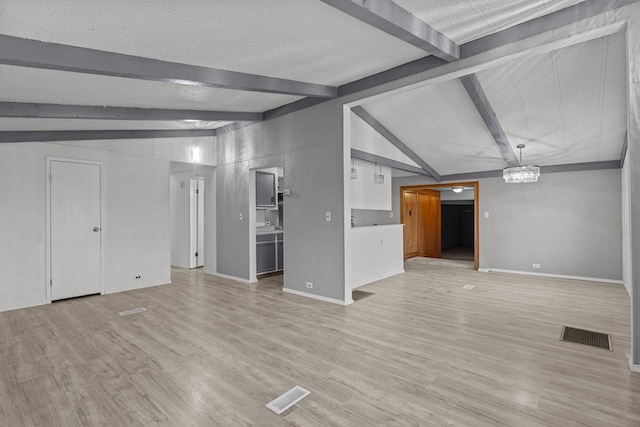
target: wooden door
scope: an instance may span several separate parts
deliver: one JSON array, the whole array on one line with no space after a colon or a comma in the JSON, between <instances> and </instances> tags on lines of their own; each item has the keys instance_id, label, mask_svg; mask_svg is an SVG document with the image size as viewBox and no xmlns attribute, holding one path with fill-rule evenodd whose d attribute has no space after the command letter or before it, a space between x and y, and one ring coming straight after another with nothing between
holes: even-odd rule
<instances>
[{"instance_id":1,"label":"wooden door","mask_svg":"<svg viewBox=\"0 0 640 427\"><path fill-rule=\"evenodd\" d=\"M404 259L418 255L418 212L417 193L408 191L404 191L402 197L401 221L404 225L403 237L404 241Z\"/></svg>"},{"instance_id":2,"label":"wooden door","mask_svg":"<svg viewBox=\"0 0 640 427\"><path fill-rule=\"evenodd\" d=\"M50 217L51 221L50 237L51 241L51 288L53 301L80 296L100 293L102 288L101 281L101 166L97 164L81 163L66 161L51 161Z\"/></svg>"},{"instance_id":3,"label":"wooden door","mask_svg":"<svg viewBox=\"0 0 640 427\"><path fill-rule=\"evenodd\" d=\"M418 251L420 256L439 258L441 257L441 209L440 192L431 190L420 190L418 197L418 237Z\"/></svg>"}]
</instances>

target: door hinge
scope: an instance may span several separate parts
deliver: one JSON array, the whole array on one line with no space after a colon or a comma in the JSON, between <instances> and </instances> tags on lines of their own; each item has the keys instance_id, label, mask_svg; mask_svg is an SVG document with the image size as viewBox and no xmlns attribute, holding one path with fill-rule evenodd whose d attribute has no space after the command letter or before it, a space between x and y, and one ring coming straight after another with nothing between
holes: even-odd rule
<instances>
[{"instance_id":1,"label":"door hinge","mask_svg":"<svg viewBox=\"0 0 640 427\"><path fill-rule=\"evenodd\" d=\"M199 194L199 189L196 189L196 194Z\"/></svg>"},{"instance_id":2,"label":"door hinge","mask_svg":"<svg viewBox=\"0 0 640 427\"><path fill-rule=\"evenodd\" d=\"M195 254L195 257L198 257L199 255L197 251Z\"/></svg>"},{"instance_id":3,"label":"door hinge","mask_svg":"<svg viewBox=\"0 0 640 427\"><path fill-rule=\"evenodd\" d=\"M50 287L52 287L52 279L50 279Z\"/></svg>"},{"instance_id":4,"label":"door hinge","mask_svg":"<svg viewBox=\"0 0 640 427\"><path fill-rule=\"evenodd\" d=\"M49 182L52 183L52 176L50 173L49 178Z\"/></svg>"}]
</instances>

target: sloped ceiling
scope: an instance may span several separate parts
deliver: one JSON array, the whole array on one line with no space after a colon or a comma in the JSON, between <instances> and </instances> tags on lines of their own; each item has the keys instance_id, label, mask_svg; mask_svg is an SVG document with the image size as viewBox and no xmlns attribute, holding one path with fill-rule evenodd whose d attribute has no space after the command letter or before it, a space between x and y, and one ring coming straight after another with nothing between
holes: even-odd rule
<instances>
[{"instance_id":1,"label":"sloped ceiling","mask_svg":"<svg viewBox=\"0 0 640 427\"><path fill-rule=\"evenodd\" d=\"M517 145L524 143L523 163L543 166L619 160L626 133L626 83L625 36L623 32L611 35L536 56L521 59L477 73L478 79L514 152L518 153ZM424 86L364 103L362 106L441 175L498 170L507 166L494 140L459 80L455 79L447 82Z\"/></svg>"},{"instance_id":2,"label":"sloped ceiling","mask_svg":"<svg viewBox=\"0 0 640 427\"><path fill-rule=\"evenodd\" d=\"M335 88L428 57L429 53L331 6L332 1L304 0L269 0L248 2L233 0L158 0L91 2L80 0L3 0L0 4L0 42L15 37L177 63L309 83ZM530 58L525 58L476 74L514 151L517 143L526 143L525 163L562 164L618 159L626 129L625 40L621 33ZM0 114L0 134L7 131L174 130L182 131L215 129L229 124L231 120L192 120L181 118L133 120L121 117L105 119L68 117L54 118L37 114L39 105L52 104L75 107L87 106L250 113L262 114L303 99L306 95L276 91L272 93L165 80L161 81L51 69L47 66L16 64L3 59L9 49L0 50L0 103L34 103L36 113L26 118ZM367 111L442 175L501 169L506 164L493 138L459 80L432 85L426 85L363 104ZM592 1L564 0L395 0L396 4L459 45L478 39L573 6L603 4ZM415 162L375 136L381 153L415 166ZM374 139L372 132L360 127L358 134ZM54 45L44 46L45 53L55 53ZM66 57L55 58L64 65Z\"/></svg>"}]
</instances>

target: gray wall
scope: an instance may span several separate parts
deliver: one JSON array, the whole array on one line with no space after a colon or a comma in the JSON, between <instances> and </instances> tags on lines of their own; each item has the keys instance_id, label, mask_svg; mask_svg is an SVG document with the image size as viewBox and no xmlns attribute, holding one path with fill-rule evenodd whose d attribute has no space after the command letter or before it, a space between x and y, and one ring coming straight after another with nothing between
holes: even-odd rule
<instances>
[{"instance_id":1,"label":"gray wall","mask_svg":"<svg viewBox=\"0 0 640 427\"><path fill-rule=\"evenodd\" d=\"M501 178L479 179L480 230L480 268L489 268L616 280L622 280L622 227L621 170L609 170L544 174L536 184L508 185ZM394 216L399 218L399 186L434 183L421 177L394 178L393 185ZM532 270L533 263L541 264L541 269ZM484 211L489 211L489 218L484 218Z\"/></svg>"},{"instance_id":2,"label":"gray wall","mask_svg":"<svg viewBox=\"0 0 640 427\"><path fill-rule=\"evenodd\" d=\"M284 170L284 187L291 190L291 195L284 198L285 269L284 276L284 288L305 292L332 299L344 300L344 212L342 122L342 104L336 100L244 128L218 137L218 166L216 170L217 194L217 257L218 273L249 280L249 169L261 167L282 166ZM325 222L325 214L328 210L332 215L332 222ZM314 288L306 289L305 282L313 282ZM243 213L244 221L239 220L239 213Z\"/></svg>"}]
</instances>

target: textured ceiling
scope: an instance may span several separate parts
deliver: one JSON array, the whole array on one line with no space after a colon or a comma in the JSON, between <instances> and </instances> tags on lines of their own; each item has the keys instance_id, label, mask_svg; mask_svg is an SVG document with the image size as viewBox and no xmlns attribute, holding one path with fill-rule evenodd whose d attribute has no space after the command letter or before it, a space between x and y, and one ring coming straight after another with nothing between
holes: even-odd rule
<instances>
[{"instance_id":1,"label":"textured ceiling","mask_svg":"<svg viewBox=\"0 0 640 427\"><path fill-rule=\"evenodd\" d=\"M610 36L593 40L538 56L519 60L500 67L478 73L478 77L514 150L519 143L527 144L523 154L525 163L542 164L563 164L612 160L619 159L626 130L626 82L625 33L617 33Z\"/></svg>"},{"instance_id":2,"label":"textured ceiling","mask_svg":"<svg viewBox=\"0 0 640 427\"><path fill-rule=\"evenodd\" d=\"M1 0L0 5L0 34L189 64L328 85L342 85L427 56L426 52L316 0L112 0ZM478 73L478 78L514 151L517 143L525 142L524 162L545 165L611 160L619 158L626 127L625 40L621 33L533 57L523 58ZM364 103L365 109L442 175L500 169L506 164L481 118L459 80L426 85ZM252 92L0 65L0 101L82 105L249 112L263 112L300 100L298 96ZM395 0L400 5L454 41L462 44L582 2L574 0ZM212 129L227 122L89 120L0 118L0 130ZM416 165L401 152L387 144L358 118L352 120L352 137L369 141L359 147L373 147L384 156Z\"/></svg>"},{"instance_id":3,"label":"textured ceiling","mask_svg":"<svg viewBox=\"0 0 640 427\"><path fill-rule=\"evenodd\" d=\"M0 33L19 37L53 42L170 61L330 85L343 84L424 56L424 51L366 25L317 0L262 0L258 1L234 0L152 0L140 1L118 0L102 1L88 0L2 0L0 7Z\"/></svg>"},{"instance_id":4,"label":"textured ceiling","mask_svg":"<svg viewBox=\"0 0 640 427\"><path fill-rule=\"evenodd\" d=\"M395 2L457 43L462 44L485 36L579 3L585 0L454 0L395 0Z\"/></svg>"}]
</instances>

